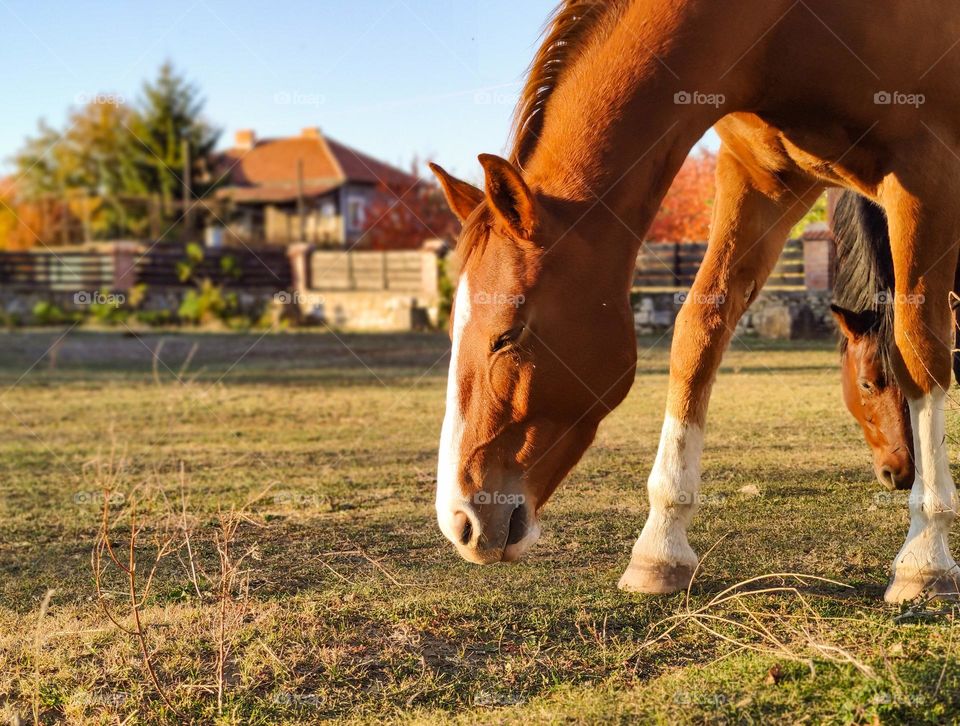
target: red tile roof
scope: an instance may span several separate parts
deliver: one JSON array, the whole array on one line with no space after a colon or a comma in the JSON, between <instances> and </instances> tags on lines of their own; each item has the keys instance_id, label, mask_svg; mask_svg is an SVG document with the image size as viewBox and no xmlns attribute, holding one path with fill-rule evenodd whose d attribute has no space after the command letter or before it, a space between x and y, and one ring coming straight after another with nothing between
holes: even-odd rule
<instances>
[{"instance_id":1,"label":"red tile roof","mask_svg":"<svg viewBox=\"0 0 960 726\"><path fill-rule=\"evenodd\" d=\"M296 200L298 163L302 162L305 196L316 196L327 193L347 183L375 185L381 183L405 191L419 182L416 177L316 132L306 133L297 137L258 140L250 149L236 148L225 151L217 162L214 179L223 178L224 187L218 190L218 195L231 197L239 201L281 202Z\"/></svg>"},{"instance_id":2,"label":"red tile roof","mask_svg":"<svg viewBox=\"0 0 960 726\"><path fill-rule=\"evenodd\" d=\"M216 191L219 197L229 197L235 201L244 202L280 203L297 201L298 195L297 184L281 183L279 184L267 184L243 187L239 186L224 187ZM341 186L342 182L333 182L325 184L304 183L304 197L309 198L321 196L335 190Z\"/></svg>"},{"instance_id":3,"label":"red tile roof","mask_svg":"<svg viewBox=\"0 0 960 726\"><path fill-rule=\"evenodd\" d=\"M409 173L374 158L339 142L333 139L327 138L327 146L333 154L348 180L357 182L382 183L392 186L399 186L404 193L419 180Z\"/></svg>"}]
</instances>

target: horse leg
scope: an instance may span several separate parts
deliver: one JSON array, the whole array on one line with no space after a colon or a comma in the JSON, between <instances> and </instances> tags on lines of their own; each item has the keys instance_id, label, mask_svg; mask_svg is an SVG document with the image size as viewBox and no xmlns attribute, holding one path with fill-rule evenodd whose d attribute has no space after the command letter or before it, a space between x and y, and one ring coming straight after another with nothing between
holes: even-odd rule
<instances>
[{"instance_id":1,"label":"horse leg","mask_svg":"<svg viewBox=\"0 0 960 726\"><path fill-rule=\"evenodd\" d=\"M950 470L946 442L944 408L951 375L952 314L947 300L953 285L958 254L956 241L960 230L960 218L948 209L935 215L895 180L884 183L880 196L888 215L895 274L894 326L895 338L894 365L898 381L908 400L914 435L916 475L909 499L910 524L906 540L895 559L885 598L889 603L910 600L924 592L957 594L960 577L948 543L949 529L956 516L957 496Z\"/></svg>"},{"instance_id":2,"label":"horse leg","mask_svg":"<svg viewBox=\"0 0 960 726\"><path fill-rule=\"evenodd\" d=\"M771 173L747 165L724 146L718 156L716 201L707 253L676 320L671 351L669 393L658 452L648 481L649 515L632 551L631 562L619 581L620 589L648 593L670 593L687 587L699 560L687 540L687 528L698 506L701 457L707 406L716 371L739 319L761 289L779 257L791 227L799 221L820 194L822 188L805 176L793 173L775 178Z\"/></svg>"}]
</instances>

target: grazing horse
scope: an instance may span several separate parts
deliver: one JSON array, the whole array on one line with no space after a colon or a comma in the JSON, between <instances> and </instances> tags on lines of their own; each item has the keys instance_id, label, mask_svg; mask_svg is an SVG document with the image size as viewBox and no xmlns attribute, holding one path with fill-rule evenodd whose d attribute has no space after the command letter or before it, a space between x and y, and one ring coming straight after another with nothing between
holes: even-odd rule
<instances>
[{"instance_id":1,"label":"grazing horse","mask_svg":"<svg viewBox=\"0 0 960 726\"><path fill-rule=\"evenodd\" d=\"M907 489L913 484L915 473L913 461L913 437L907 401L896 381L892 362L894 273L886 220L882 209L869 200L853 192L845 191L839 196L833 216L833 224L836 248L833 314L841 334L841 370L843 398L848 409L860 425L873 456L875 473L879 482L888 489Z\"/></svg>"},{"instance_id":2,"label":"grazing horse","mask_svg":"<svg viewBox=\"0 0 960 726\"><path fill-rule=\"evenodd\" d=\"M886 218L882 208L854 192L845 191L839 196L833 217L836 252L833 313L841 334L841 360L843 395L846 406L860 425L874 456L874 467L877 478L887 489L908 489L914 478L912 429L906 400L895 379L892 364L894 274ZM953 359L954 376L960 381L960 326L955 319L955 339ZM960 268L958 268L951 303L955 316L960 298Z\"/></svg>"},{"instance_id":3,"label":"grazing horse","mask_svg":"<svg viewBox=\"0 0 960 726\"><path fill-rule=\"evenodd\" d=\"M957 501L945 445L944 390L950 379L951 318L948 300L958 259L960 175L960 48L960 7L931 0L856 2L828 0L607 0L564 0L548 28L521 96L510 158L481 155L486 188L482 191L435 168L451 207L464 224L458 249L462 265L452 313L452 351L438 464L437 513L440 528L464 558L481 563L518 559L537 541L543 505L591 443L601 420L626 396L634 377L637 352L629 294L637 251L670 183L693 145L713 126L721 138L709 249L675 324L665 421L648 485L650 510L619 585L626 590L663 594L688 587L698 561L686 534L697 506L707 407L717 369L737 322L765 283L789 232L828 184L850 188L881 205L887 214L895 279L893 369L910 408L916 462L907 539L894 559L886 600L901 601L928 591L957 592L956 564L947 545Z\"/></svg>"}]
</instances>

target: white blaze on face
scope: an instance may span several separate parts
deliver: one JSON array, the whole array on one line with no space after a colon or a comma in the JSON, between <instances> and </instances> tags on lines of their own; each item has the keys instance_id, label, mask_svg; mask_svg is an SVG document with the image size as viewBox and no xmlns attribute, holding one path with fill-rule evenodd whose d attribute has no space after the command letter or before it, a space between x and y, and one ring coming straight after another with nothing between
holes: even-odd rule
<instances>
[{"instance_id":1,"label":"white blaze on face","mask_svg":"<svg viewBox=\"0 0 960 726\"><path fill-rule=\"evenodd\" d=\"M458 472L465 421L461 407L458 380L459 355L463 337L463 332L469 320L471 309L471 301L467 277L464 272L459 282L455 299L451 357L448 375L445 416L442 426L439 447L436 506L439 526L444 535L456 543L459 533L452 532L451 519L457 509L469 509L460 489L458 481Z\"/></svg>"}]
</instances>

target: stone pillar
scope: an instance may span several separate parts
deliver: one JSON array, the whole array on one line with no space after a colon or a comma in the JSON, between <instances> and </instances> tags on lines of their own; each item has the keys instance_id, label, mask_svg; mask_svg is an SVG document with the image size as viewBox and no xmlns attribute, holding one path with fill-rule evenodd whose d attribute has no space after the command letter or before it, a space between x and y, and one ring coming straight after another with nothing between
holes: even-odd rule
<instances>
[{"instance_id":1,"label":"stone pillar","mask_svg":"<svg viewBox=\"0 0 960 726\"><path fill-rule=\"evenodd\" d=\"M299 242L288 245L287 254L291 267L292 287L294 292L304 293L311 288L311 273L310 269L311 255L314 250L314 245L304 242Z\"/></svg>"},{"instance_id":2,"label":"stone pillar","mask_svg":"<svg viewBox=\"0 0 960 726\"><path fill-rule=\"evenodd\" d=\"M433 299L439 292L439 283L438 252L443 249L443 243L439 240L428 240L423 245L421 251L421 283L423 292L429 299Z\"/></svg>"},{"instance_id":3,"label":"stone pillar","mask_svg":"<svg viewBox=\"0 0 960 726\"><path fill-rule=\"evenodd\" d=\"M113 275L112 290L116 292L127 292L137 284L137 273L136 268L140 252L140 245L134 242L121 242L113 244Z\"/></svg>"},{"instance_id":4,"label":"stone pillar","mask_svg":"<svg viewBox=\"0 0 960 726\"><path fill-rule=\"evenodd\" d=\"M833 236L826 223L818 222L808 226L802 235L805 286L808 291L832 291L833 283L835 244Z\"/></svg>"}]
</instances>

